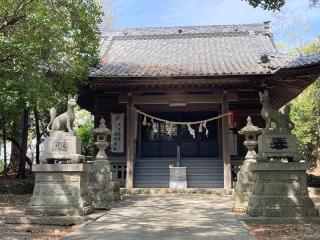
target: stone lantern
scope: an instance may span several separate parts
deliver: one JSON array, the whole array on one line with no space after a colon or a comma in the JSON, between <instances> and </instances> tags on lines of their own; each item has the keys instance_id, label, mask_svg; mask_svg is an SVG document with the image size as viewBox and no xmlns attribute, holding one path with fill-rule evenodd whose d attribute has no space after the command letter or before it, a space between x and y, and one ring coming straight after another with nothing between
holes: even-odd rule
<instances>
[{"instance_id":1,"label":"stone lantern","mask_svg":"<svg viewBox=\"0 0 320 240\"><path fill-rule=\"evenodd\" d=\"M105 150L109 145L109 144L107 141L107 136L110 135L111 135L111 133L110 129L107 128L105 124L105 120L103 118L100 120L100 124L99 127L94 129L94 132L96 136L96 140L95 145L97 146L98 150L96 157L97 160L107 160L108 158L106 153Z\"/></svg>"},{"instance_id":2,"label":"stone lantern","mask_svg":"<svg viewBox=\"0 0 320 240\"><path fill-rule=\"evenodd\" d=\"M242 128L239 132L240 135L244 135L245 139L244 144L248 150L248 151L245 157L245 160L241 166L240 170L237 174L237 182L235 188L233 199L234 199L234 203L233 207L238 211L246 211L250 197L252 196L252 192L253 186L255 179L250 169L250 165L257 163L255 148L258 143L257 139L257 135L262 132L262 128L253 125L252 121L250 116L248 116L246 126Z\"/></svg>"},{"instance_id":3,"label":"stone lantern","mask_svg":"<svg viewBox=\"0 0 320 240\"><path fill-rule=\"evenodd\" d=\"M258 143L257 139L257 135L261 134L261 133L263 129L253 125L252 121L250 116L248 116L246 126L241 129L238 133L245 136L244 147L245 145L248 150L248 151L245 157L245 162L256 162L256 156L255 147L256 147Z\"/></svg>"}]
</instances>

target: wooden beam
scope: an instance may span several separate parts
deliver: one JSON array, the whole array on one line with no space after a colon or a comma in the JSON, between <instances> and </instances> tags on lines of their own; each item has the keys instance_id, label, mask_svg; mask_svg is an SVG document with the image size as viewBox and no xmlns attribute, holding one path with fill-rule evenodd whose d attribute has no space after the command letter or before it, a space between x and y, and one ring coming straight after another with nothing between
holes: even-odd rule
<instances>
[{"instance_id":1,"label":"wooden beam","mask_svg":"<svg viewBox=\"0 0 320 240\"><path fill-rule=\"evenodd\" d=\"M127 154L126 161L127 159L127 164L126 185L126 189L131 189L133 188L134 180L134 161L135 161L134 157L135 141L134 136L135 132L134 127L136 125L134 121L135 117L134 111L127 109L127 119L126 123L127 131L126 142ZM134 106L132 99L132 96L128 96L128 101L127 105L129 108L133 108Z\"/></svg>"},{"instance_id":2,"label":"wooden beam","mask_svg":"<svg viewBox=\"0 0 320 240\"><path fill-rule=\"evenodd\" d=\"M222 127L221 131L222 135L222 151L224 166L224 188L228 191L232 190L231 189L232 182L231 173L231 165L229 149L229 124L228 117L224 117L222 120ZM228 97L227 93L224 93L221 100L222 104L222 113L227 113L229 110Z\"/></svg>"},{"instance_id":3,"label":"wooden beam","mask_svg":"<svg viewBox=\"0 0 320 240\"><path fill-rule=\"evenodd\" d=\"M158 105L160 104L155 105L149 104L151 105L141 105L140 110L144 111L145 112L202 112L219 112L220 110L220 105L218 104L188 104L187 106L175 107L170 107L167 105Z\"/></svg>"},{"instance_id":4,"label":"wooden beam","mask_svg":"<svg viewBox=\"0 0 320 240\"><path fill-rule=\"evenodd\" d=\"M173 95L149 95L133 96L133 104L136 105L146 105L151 104L155 105L160 104L164 104L168 105L174 103L198 104L219 103L221 103L222 95L223 94L195 94ZM236 93L232 93L228 94L228 101L238 101L238 94ZM127 103L128 101L127 97L119 96L118 98L118 102L121 103Z\"/></svg>"}]
</instances>

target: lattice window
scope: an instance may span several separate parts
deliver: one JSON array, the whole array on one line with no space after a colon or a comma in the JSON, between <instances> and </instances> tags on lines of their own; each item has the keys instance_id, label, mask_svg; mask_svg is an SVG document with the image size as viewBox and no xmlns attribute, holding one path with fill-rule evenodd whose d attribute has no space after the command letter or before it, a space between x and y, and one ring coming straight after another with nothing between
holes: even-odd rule
<instances>
[{"instance_id":1,"label":"lattice window","mask_svg":"<svg viewBox=\"0 0 320 240\"><path fill-rule=\"evenodd\" d=\"M117 176L120 183L120 184L121 187L125 187L126 179L126 163L118 163L114 162L116 163L112 163L113 168L113 172L115 172Z\"/></svg>"}]
</instances>

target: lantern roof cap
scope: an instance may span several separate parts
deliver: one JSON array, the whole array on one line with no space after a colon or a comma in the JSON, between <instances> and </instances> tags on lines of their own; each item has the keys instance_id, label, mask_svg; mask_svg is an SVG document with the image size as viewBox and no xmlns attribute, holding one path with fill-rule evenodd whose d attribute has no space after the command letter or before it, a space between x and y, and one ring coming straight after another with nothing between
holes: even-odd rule
<instances>
[{"instance_id":1,"label":"lantern roof cap","mask_svg":"<svg viewBox=\"0 0 320 240\"><path fill-rule=\"evenodd\" d=\"M100 122L99 127L94 129L94 132L100 134L109 134L111 133L110 129L109 129L106 127L104 118L101 118Z\"/></svg>"},{"instance_id":2,"label":"lantern roof cap","mask_svg":"<svg viewBox=\"0 0 320 240\"><path fill-rule=\"evenodd\" d=\"M250 116L248 116L247 121L247 122L246 126L242 128L239 132L239 134L243 135L252 134L259 134L261 133L263 129L258 127L254 125L253 126L252 120Z\"/></svg>"}]
</instances>

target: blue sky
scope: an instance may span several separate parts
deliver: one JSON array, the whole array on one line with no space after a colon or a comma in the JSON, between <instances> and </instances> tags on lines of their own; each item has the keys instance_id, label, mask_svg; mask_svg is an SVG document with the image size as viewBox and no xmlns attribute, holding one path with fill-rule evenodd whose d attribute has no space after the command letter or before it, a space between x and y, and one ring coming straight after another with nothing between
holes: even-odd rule
<instances>
[{"instance_id":1,"label":"blue sky","mask_svg":"<svg viewBox=\"0 0 320 240\"><path fill-rule=\"evenodd\" d=\"M117 28L147 27L166 26L210 25L219 24L237 24L261 22L271 20L271 26L277 42L282 42L293 47L303 43L307 42L320 36L320 8L314 8L310 9L308 6L308 0L287 0L286 6L281 13L276 15L272 12L265 11L260 8L254 8L249 6L247 2L239 0L143 0L113 0L110 5L110 9L113 14L112 27ZM101 0L101 4L106 8L110 0Z\"/></svg>"}]
</instances>

